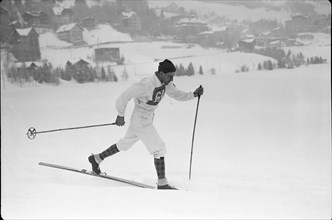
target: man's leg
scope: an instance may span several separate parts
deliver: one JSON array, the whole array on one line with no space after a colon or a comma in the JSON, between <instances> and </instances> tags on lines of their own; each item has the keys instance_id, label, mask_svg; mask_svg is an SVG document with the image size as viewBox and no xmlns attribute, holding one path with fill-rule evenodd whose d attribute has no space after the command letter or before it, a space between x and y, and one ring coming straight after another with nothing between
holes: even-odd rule
<instances>
[{"instance_id":1,"label":"man's leg","mask_svg":"<svg viewBox=\"0 0 332 220\"><path fill-rule=\"evenodd\" d=\"M114 144L108 148L101 153L99 154L95 154L88 157L89 162L91 163L93 172L98 175L102 172L101 171L99 165L105 158L110 156L119 152L118 148L117 148L116 144Z\"/></svg>"},{"instance_id":2,"label":"man's leg","mask_svg":"<svg viewBox=\"0 0 332 220\"><path fill-rule=\"evenodd\" d=\"M163 185L169 184L168 183L168 182L165 175L165 164L164 157L159 157L161 158L154 158L154 163L156 170L158 178L158 186Z\"/></svg>"},{"instance_id":3,"label":"man's leg","mask_svg":"<svg viewBox=\"0 0 332 220\"><path fill-rule=\"evenodd\" d=\"M154 162L157 173L158 179L158 184L157 182L158 187L156 188L161 189L168 189L175 190L177 189L169 185L167 179L165 175L165 162L164 157L159 157L161 158L154 158Z\"/></svg>"},{"instance_id":4,"label":"man's leg","mask_svg":"<svg viewBox=\"0 0 332 220\"><path fill-rule=\"evenodd\" d=\"M159 134L153 125L152 124L145 127L141 127L140 129L136 129L135 131L138 136L142 141L151 155L153 155L154 159L154 163L156 170L158 178L158 189L176 189L168 185L168 182L165 173L165 162L164 157L166 154L166 149L165 144L159 135Z\"/></svg>"},{"instance_id":5,"label":"man's leg","mask_svg":"<svg viewBox=\"0 0 332 220\"><path fill-rule=\"evenodd\" d=\"M92 168L93 172L99 175L101 173L99 165L104 159L117 153L120 151L128 150L133 144L137 142L138 138L136 134L133 131L131 127L129 127L127 131L125 136L119 140L116 144L114 144L102 152L98 154L91 155L88 159L92 166Z\"/></svg>"}]
</instances>

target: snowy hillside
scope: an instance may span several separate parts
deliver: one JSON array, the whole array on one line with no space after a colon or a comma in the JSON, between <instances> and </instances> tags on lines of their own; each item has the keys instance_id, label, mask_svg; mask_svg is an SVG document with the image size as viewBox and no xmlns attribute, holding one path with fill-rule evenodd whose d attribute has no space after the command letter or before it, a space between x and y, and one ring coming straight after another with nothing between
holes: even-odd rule
<instances>
[{"instance_id":1,"label":"snowy hillside","mask_svg":"<svg viewBox=\"0 0 332 220\"><path fill-rule=\"evenodd\" d=\"M201 65L204 71L209 74L213 68L220 74L227 73L232 73L242 65L246 65L250 68L257 68L258 63L271 58L259 55L236 52L237 53L227 53L223 50L217 49L205 49L197 45L190 44L174 43L165 41L145 42L133 42L129 35L118 32L108 25L100 25L95 29L89 31L85 30L83 35L85 40L89 46L78 47L74 47L67 43L59 40L51 33L44 34L40 36L41 52L41 57L49 62L55 67L59 66L64 68L68 60L76 62L80 59L88 61L92 66L96 65L94 58L94 49L100 47L116 47L120 48L120 53L125 59L125 66L112 66L114 70L119 77L125 68L131 77L139 75L145 75L155 71L157 63L166 58L171 59L176 64L182 63L186 68L191 61L194 65L197 72ZM108 65L108 62L102 65Z\"/></svg>"},{"instance_id":2,"label":"snowy hillside","mask_svg":"<svg viewBox=\"0 0 332 220\"><path fill-rule=\"evenodd\" d=\"M204 49L198 45L188 48L188 45L168 42L154 42L143 42L121 43L116 43L104 44L103 47L120 47L120 54L124 56L126 65L114 66L112 67L120 77L125 67L131 77L149 74L152 72L156 71L156 65L162 60L166 58L171 59L174 63L179 65L181 62L186 68L191 61L194 65L197 72L201 65L206 73L210 73L213 68L220 74L229 73L234 73L236 69L243 65L247 65L251 68L257 68L258 63L272 58L254 54L250 54L237 52L233 53L225 53L224 51L216 49ZM94 55L94 47L81 47L77 48L68 48L60 49L46 48L42 50L42 58L47 60L52 63L53 66L58 66L65 67L67 61L83 59L88 61L91 65L95 66L96 65L93 59ZM106 66L109 64L105 63L103 64Z\"/></svg>"},{"instance_id":3,"label":"snowy hillside","mask_svg":"<svg viewBox=\"0 0 332 220\"><path fill-rule=\"evenodd\" d=\"M250 20L255 21L263 18L276 19L280 21L285 21L290 19L289 13L281 11L280 12L276 11L266 11L263 8L252 10L243 6L234 6L208 2L206 3L199 1L173 1L180 7L184 7L187 11L193 10L197 12L200 16L207 15L213 13L222 17L225 17L232 20L236 20L240 22L246 20ZM169 5L172 1L149 1L149 6L153 8L156 7L165 7Z\"/></svg>"},{"instance_id":4,"label":"snowy hillside","mask_svg":"<svg viewBox=\"0 0 332 220\"><path fill-rule=\"evenodd\" d=\"M129 42L133 41L129 34L122 33L117 31L109 25L102 24L98 24L94 29L90 30L84 29L83 34L83 39L86 43L88 45L93 46L91 45L101 44L109 42ZM64 48L73 47L73 45L72 44L65 41L63 41L57 38L56 34L52 32L46 32L39 35L39 41L40 47L42 51L46 48Z\"/></svg>"},{"instance_id":5,"label":"snowy hillside","mask_svg":"<svg viewBox=\"0 0 332 220\"><path fill-rule=\"evenodd\" d=\"M186 68L191 61L196 71L202 66L204 72L209 74L215 70L218 74L233 73L243 65L247 65L250 70L256 70L258 63L268 60L273 60L272 58L255 54L238 52L228 53L224 50L211 48L205 49L198 45L191 44L175 43L165 41L143 42L134 42L128 34L118 32L108 25L98 25L97 28L89 31L85 30L83 35L85 40L89 46L74 47L67 43L59 40L51 33L42 34L40 38L41 50L41 58L47 60L55 67L59 66L64 68L67 61L77 62L79 59L83 59L90 63L93 67L96 65L94 58L95 54L94 49L100 47L118 47L120 50L120 55L125 57L125 65L115 66L111 66L119 77L125 68L130 77L134 77L148 74L156 70L157 63L166 58L171 59L174 63L179 65L181 62ZM296 39L305 45L301 47L288 47L284 48L286 52L290 49L294 54L302 52L305 57L316 56L321 56L329 61L331 57L330 46L331 35L323 33L306 33L314 36L313 39L307 40ZM106 67L110 63L101 64Z\"/></svg>"},{"instance_id":6,"label":"snowy hillside","mask_svg":"<svg viewBox=\"0 0 332 220\"><path fill-rule=\"evenodd\" d=\"M82 168L89 168L87 157L92 153L100 152L123 136L127 127L107 127L40 134L33 140L28 140L25 134L28 128L33 126L39 131L58 128L113 122L116 116L114 105L116 97L132 82L76 84L70 83L59 87L45 86L20 88L8 87L1 92L1 111L2 134L1 138L2 216L6 219L28 218L33 219L100 219L139 218L156 219L163 218L220 219L241 218L331 219L331 125L330 118L331 96L331 64L325 64L286 70L262 71L234 74L222 74L175 78L176 86L186 91L192 91L201 84L205 87L205 93L201 100L195 137L192 180L188 182L188 172L192 129L197 100L180 103L165 96L156 112L155 124L167 145L166 172L170 182L182 190L169 192L137 188L106 180L39 166L40 161ZM156 177L152 158L148 153L142 143L138 142L133 148L106 160L101 168L109 174L155 185ZM128 105L126 116L128 122L133 104Z\"/></svg>"},{"instance_id":7,"label":"snowy hillside","mask_svg":"<svg viewBox=\"0 0 332 220\"><path fill-rule=\"evenodd\" d=\"M129 34L122 33L117 31L109 25L101 24L100 24L94 29L89 31L85 30L83 33L83 38L85 42L89 45L99 44L109 42L124 42L133 41Z\"/></svg>"},{"instance_id":8,"label":"snowy hillside","mask_svg":"<svg viewBox=\"0 0 332 220\"><path fill-rule=\"evenodd\" d=\"M233 5L226 3L222 1L207 1L189 0L183 1L169 0L165 1L161 0L150 0L148 5L152 8L160 8L169 6L173 1L178 7L182 7L189 11L192 10L196 12L200 16L208 16L214 15L227 18L233 20L237 20L238 22L247 21L256 21L262 19L269 19L273 20L275 19L282 23L283 23L287 20L290 20L292 15L289 9L285 6L286 0L282 0L274 1L270 0L260 1L266 5L279 7L277 10L263 8L265 7L249 8L244 6L243 2L245 3L246 1L239 1ZM306 1L306 3L311 4L314 11L320 14L326 14L326 15L331 13L331 8L323 4L320 4L315 1Z\"/></svg>"}]
</instances>

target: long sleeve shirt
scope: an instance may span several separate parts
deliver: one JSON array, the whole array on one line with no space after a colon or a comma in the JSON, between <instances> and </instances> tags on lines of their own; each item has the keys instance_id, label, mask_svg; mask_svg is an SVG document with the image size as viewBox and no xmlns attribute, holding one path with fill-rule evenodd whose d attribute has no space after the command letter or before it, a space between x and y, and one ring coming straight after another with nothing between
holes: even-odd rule
<instances>
[{"instance_id":1,"label":"long sleeve shirt","mask_svg":"<svg viewBox=\"0 0 332 220\"><path fill-rule=\"evenodd\" d=\"M127 89L120 95L116 101L116 109L119 116L124 116L128 101L129 102L134 97L135 107L149 112L153 112L157 108L159 103L163 99L165 92L169 96L179 101L183 101L190 100L194 98L193 92L185 92L180 90L176 88L172 81L167 85L162 84L154 73L152 77L147 77L136 83L135 83Z\"/></svg>"}]
</instances>

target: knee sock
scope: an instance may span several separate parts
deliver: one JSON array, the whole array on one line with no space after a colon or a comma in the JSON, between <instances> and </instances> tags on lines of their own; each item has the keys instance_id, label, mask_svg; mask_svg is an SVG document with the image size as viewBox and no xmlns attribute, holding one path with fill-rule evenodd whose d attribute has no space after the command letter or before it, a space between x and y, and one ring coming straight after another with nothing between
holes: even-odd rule
<instances>
[{"instance_id":1,"label":"knee sock","mask_svg":"<svg viewBox=\"0 0 332 220\"><path fill-rule=\"evenodd\" d=\"M168 184L167 180L165 176L165 164L164 157L159 157L161 158L154 158L154 162L157 173L158 179L158 185L164 185Z\"/></svg>"},{"instance_id":2,"label":"knee sock","mask_svg":"<svg viewBox=\"0 0 332 220\"><path fill-rule=\"evenodd\" d=\"M115 154L119 152L118 148L117 148L116 144L114 144L107 149L101 153L99 155L100 159L103 160L107 157L108 157Z\"/></svg>"}]
</instances>

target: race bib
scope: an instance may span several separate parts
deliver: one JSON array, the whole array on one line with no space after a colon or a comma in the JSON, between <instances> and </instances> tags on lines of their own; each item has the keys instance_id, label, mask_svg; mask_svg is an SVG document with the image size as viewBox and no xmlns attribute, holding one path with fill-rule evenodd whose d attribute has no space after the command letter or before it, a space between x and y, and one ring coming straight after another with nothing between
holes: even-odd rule
<instances>
[{"instance_id":1,"label":"race bib","mask_svg":"<svg viewBox=\"0 0 332 220\"><path fill-rule=\"evenodd\" d=\"M165 92L165 85L162 85L162 86L155 88L153 92L152 99L153 100L149 100L146 104L151 105L158 105L161 100L164 96Z\"/></svg>"}]
</instances>

